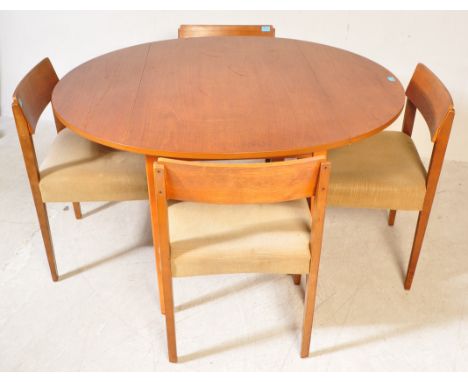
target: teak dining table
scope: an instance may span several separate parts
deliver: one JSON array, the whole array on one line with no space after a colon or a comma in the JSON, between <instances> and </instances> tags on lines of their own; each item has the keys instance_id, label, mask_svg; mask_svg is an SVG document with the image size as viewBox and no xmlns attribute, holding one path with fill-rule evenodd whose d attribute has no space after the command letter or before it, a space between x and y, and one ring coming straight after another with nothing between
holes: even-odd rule
<instances>
[{"instance_id":1,"label":"teak dining table","mask_svg":"<svg viewBox=\"0 0 468 382\"><path fill-rule=\"evenodd\" d=\"M152 163L159 157L165 157L195 160L273 158L295 157L323 153L332 148L342 146L375 134L390 125L401 113L405 98L404 90L400 82L389 70L366 58L348 51L321 44L290 39L253 37L205 37L147 43L115 51L93 59L75 68L61 79L53 91L52 102L55 117L75 133L100 144L145 155L154 240L157 217ZM155 250L157 270L160 266L158 252Z\"/></svg>"}]
</instances>

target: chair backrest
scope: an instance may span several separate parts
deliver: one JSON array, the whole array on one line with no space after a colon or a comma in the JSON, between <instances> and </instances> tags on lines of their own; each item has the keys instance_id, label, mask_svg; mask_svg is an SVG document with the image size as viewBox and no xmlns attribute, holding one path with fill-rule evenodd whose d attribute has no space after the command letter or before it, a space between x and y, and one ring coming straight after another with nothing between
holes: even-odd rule
<instances>
[{"instance_id":1,"label":"chair backrest","mask_svg":"<svg viewBox=\"0 0 468 382\"><path fill-rule=\"evenodd\" d=\"M407 117L412 117L409 126L411 136L412 127L414 120L414 107L419 110L428 125L430 132L432 141L436 142L442 130L450 129L451 127L454 115L454 108L452 98L448 90L437 76L428 68L422 64L418 64L407 88L406 93L408 101L407 108L411 114Z\"/></svg>"},{"instance_id":2,"label":"chair backrest","mask_svg":"<svg viewBox=\"0 0 468 382\"><path fill-rule=\"evenodd\" d=\"M52 92L59 79L49 59L45 58L32 69L29 72L20 82L16 88L13 95L13 102L12 106L14 114L20 118L15 121L21 123L26 122L30 134L34 134L38 121L40 116L51 100ZM24 117L23 122L21 117Z\"/></svg>"},{"instance_id":3,"label":"chair backrest","mask_svg":"<svg viewBox=\"0 0 468 382\"><path fill-rule=\"evenodd\" d=\"M166 199L209 203L228 204L272 203L311 197L314 195L321 166L325 161L325 156L316 157L287 161L267 163L234 164L194 162L175 160L161 158L155 165L155 181L156 189L159 194L164 194Z\"/></svg>"},{"instance_id":4,"label":"chair backrest","mask_svg":"<svg viewBox=\"0 0 468 382\"><path fill-rule=\"evenodd\" d=\"M250 36L271 37L275 37L275 28L271 25L180 25L178 32L178 37L181 38L220 36Z\"/></svg>"},{"instance_id":5,"label":"chair backrest","mask_svg":"<svg viewBox=\"0 0 468 382\"><path fill-rule=\"evenodd\" d=\"M411 137L412 134L416 110L419 110L426 122L429 128L432 142L434 143L426 179L426 192L423 209L430 209L434 198L444 159L446 150L448 143L455 114L452 98L449 92L441 81L432 71L422 64L418 64L408 86L406 91L407 99L402 131Z\"/></svg>"},{"instance_id":6,"label":"chair backrest","mask_svg":"<svg viewBox=\"0 0 468 382\"><path fill-rule=\"evenodd\" d=\"M35 202L40 200L39 182L40 178L39 168L33 140L32 136L35 132L38 120L45 109L51 100L52 92L58 81L57 75L49 59L45 58L32 69L29 72L19 83L13 95L12 108L18 135L28 176L33 194ZM57 119L55 120L57 132L65 127Z\"/></svg>"}]
</instances>

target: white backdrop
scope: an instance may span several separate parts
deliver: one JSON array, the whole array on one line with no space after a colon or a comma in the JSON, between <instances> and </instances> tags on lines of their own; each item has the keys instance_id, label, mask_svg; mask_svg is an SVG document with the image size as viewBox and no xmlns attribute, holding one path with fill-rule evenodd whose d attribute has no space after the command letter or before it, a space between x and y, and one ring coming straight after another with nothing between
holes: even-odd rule
<instances>
[{"instance_id":1,"label":"white backdrop","mask_svg":"<svg viewBox=\"0 0 468 382\"><path fill-rule=\"evenodd\" d=\"M343 48L365 56L383 65L396 74L405 87L417 62L424 62L443 80L453 96L457 113L446 159L468 161L468 11L439 12L419 11L382 11L376 12L348 11L127 11L53 12L49 11L31 12L2 12L0 14L0 110L2 115L11 116L11 95L17 83L28 70L44 57L50 57L59 75L63 75L82 62L109 51L143 42L176 38L179 24L274 24L277 36L319 42ZM429 157L431 148L427 129L419 117L415 130L414 138L423 157ZM391 129L399 128L400 120ZM48 112L43 118L52 118Z\"/></svg>"}]
</instances>

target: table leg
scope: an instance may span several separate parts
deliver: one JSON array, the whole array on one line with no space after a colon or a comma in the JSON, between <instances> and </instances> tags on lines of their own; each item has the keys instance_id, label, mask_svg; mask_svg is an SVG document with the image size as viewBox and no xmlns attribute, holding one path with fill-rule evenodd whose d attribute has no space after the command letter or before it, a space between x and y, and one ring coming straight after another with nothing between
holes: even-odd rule
<instances>
[{"instance_id":1,"label":"table leg","mask_svg":"<svg viewBox=\"0 0 468 382\"><path fill-rule=\"evenodd\" d=\"M148 195L149 199L151 220L153 243L155 256L156 268L158 283L159 296L161 312L163 314L165 314L165 308L163 288L163 283L161 269L161 257L159 251L158 239L157 222L158 215L157 210L156 195L154 179L154 172L153 165L157 158L150 156L146 156L146 172L148 188Z\"/></svg>"}]
</instances>

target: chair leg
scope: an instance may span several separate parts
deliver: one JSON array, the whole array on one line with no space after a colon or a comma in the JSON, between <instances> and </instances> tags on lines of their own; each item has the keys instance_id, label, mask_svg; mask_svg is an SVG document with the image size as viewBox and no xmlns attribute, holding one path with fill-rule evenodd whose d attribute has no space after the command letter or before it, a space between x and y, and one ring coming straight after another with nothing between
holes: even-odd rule
<instances>
[{"instance_id":1,"label":"chair leg","mask_svg":"<svg viewBox=\"0 0 468 382\"><path fill-rule=\"evenodd\" d=\"M305 300L304 314L303 323L302 338L301 351L301 358L305 358L309 356L311 336L315 304L317 283L318 269L318 263L314 274L310 274L307 280Z\"/></svg>"},{"instance_id":2,"label":"chair leg","mask_svg":"<svg viewBox=\"0 0 468 382\"><path fill-rule=\"evenodd\" d=\"M153 170L153 164L156 158L150 157L146 157L146 173L147 177L148 191L151 214L152 237L153 237L154 248L158 287L159 296L161 313L165 315L165 305L163 287L163 283L161 261L161 256L157 247L156 244L158 241L158 233L156 228L157 224L157 209L156 204L157 204L155 195L156 195Z\"/></svg>"},{"instance_id":3,"label":"chair leg","mask_svg":"<svg viewBox=\"0 0 468 382\"><path fill-rule=\"evenodd\" d=\"M57 269L52 240L50 229L46 204L41 201L43 200L35 200L35 205L40 227L45 249L48 262L51 274L52 279L55 283L59 279Z\"/></svg>"},{"instance_id":4,"label":"chair leg","mask_svg":"<svg viewBox=\"0 0 468 382\"><path fill-rule=\"evenodd\" d=\"M73 207L76 220L77 219L81 219L82 217L81 207L79 202L73 202Z\"/></svg>"},{"instance_id":5,"label":"chair leg","mask_svg":"<svg viewBox=\"0 0 468 382\"><path fill-rule=\"evenodd\" d=\"M396 213L398 211L394 210L390 210L389 212L388 223L389 226L393 226L395 221Z\"/></svg>"},{"instance_id":6,"label":"chair leg","mask_svg":"<svg viewBox=\"0 0 468 382\"><path fill-rule=\"evenodd\" d=\"M293 277L293 281L295 285L300 285L301 281L301 274L293 274L292 277Z\"/></svg>"},{"instance_id":7,"label":"chair leg","mask_svg":"<svg viewBox=\"0 0 468 382\"><path fill-rule=\"evenodd\" d=\"M407 271L404 287L407 291L411 288L417 264L422 246L424 237L426 230L430 214L430 208L425 210L421 210L419 214L415 232L414 239Z\"/></svg>"},{"instance_id":8,"label":"chair leg","mask_svg":"<svg viewBox=\"0 0 468 382\"><path fill-rule=\"evenodd\" d=\"M312 328L315 305L319 266L320 260L323 234L326 203L326 195L329 177L329 164L322 163L317 186L317 194L313 201L311 208L312 218L311 240L310 251L310 259L309 272L306 283L305 305L304 310L301 350L301 358L306 358L309 354Z\"/></svg>"},{"instance_id":9,"label":"chair leg","mask_svg":"<svg viewBox=\"0 0 468 382\"><path fill-rule=\"evenodd\" d=\"M320 214L318 209L324 209L324 201L320 201L321 205L317 206L319 200L315 200L313 207L312 234L311 257L309 273L306 277L306 286L305 301L302 333L301 354L301 358L305 358L309 356L311 336L315 304L320 258L323 232L324 212L322 212L322 218L319 219Z\"/></svg>"},{"instance_id":10,"label":"chair leg","mask_svg":"<svg viewBox=\"0 0 468 382\"><path fill-rule=\"evenodd\" d=\"M173 299L172 276L163 271L163 284L164 300L165 308L166 330L168 350L169 361L175 363L177 362L176 333L175 332L174 306Z\"/></svg>"}]
</instances>

